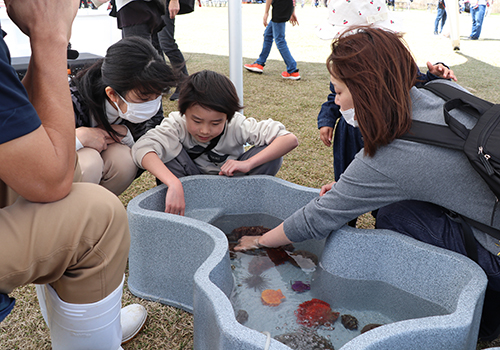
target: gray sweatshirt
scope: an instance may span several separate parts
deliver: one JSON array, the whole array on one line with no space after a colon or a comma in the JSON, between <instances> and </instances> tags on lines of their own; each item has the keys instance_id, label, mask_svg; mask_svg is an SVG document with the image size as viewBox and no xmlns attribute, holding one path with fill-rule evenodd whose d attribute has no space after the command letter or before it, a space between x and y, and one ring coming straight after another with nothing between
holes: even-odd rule
<instances>
[{"instance_id":1,"label":"gray sweatshirt","mask_svg":"<svg viewBox=\"0 0 500 350\"><path fill-rule=\"evenodd\" d=\"M205 147L210 143L200 143L188 133L185 116L178 112L172 112L168 117L164 118L161 124L150 130L137 141L132 149L132 157L138 167L142 167L142 159L149 152L155 152L162 161L166 163L177 157L183 148L188 150L197 145ZM270 119L259 121L253 118L247 118L238 111L227 125L224 133L213 150L220 155L228 155L227 160L236 159L243 154L245 145L261 146L268 145L277 137L289 134L282 123ZM203 154L194 161L203 174L218 174L223 163L214 163L210 161L207 154Z\"/></svg>"},{"instance_id":2,"label":"gray sweatshirt","mask_svg":"<svg viewBox=\"0 0 500 350\"><path fill-rule=\"evenodd\" d=\"M293 243L311 239L322 239L349 221L365 213L398 201L409 200L416 200L434 203L482 223L500 229L500 217L496 197L478 173L474 170L463 152L430 145L397 139L388 145L378 149L374 157L363 156L363 151L359 152L339 180L324 196L316 198L284 221L284 230L286 235ZM444 101L427 90L412 88L411 95L413 106L413 119L439 124L445 124L442 107ZM475 238L491 253L500 257L500 241L478 230L473 229ZM475 124L475 120L459 111L452 111L452 114L469 128ZM433 84L452 83L442 80L435 80Z\"/></svg>"}]
</instances>

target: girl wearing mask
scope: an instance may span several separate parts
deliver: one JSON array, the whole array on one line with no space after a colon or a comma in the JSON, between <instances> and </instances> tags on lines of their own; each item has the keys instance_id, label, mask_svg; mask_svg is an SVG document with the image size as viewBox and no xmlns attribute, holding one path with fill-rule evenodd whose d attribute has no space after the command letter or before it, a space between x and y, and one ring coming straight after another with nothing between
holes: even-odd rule
<instances>
[{"instance_id":1,"label":"girl wearing mask","mask_svg":"<svg viewBox=\"0 0 500 350\"><path fill-rule=\"evenodd\" d=\"M138 138L161 121L163 117L162 108L162 93L176 86L176 79L172 70L149 42L139 37L129 37L121 40L108 48L105 58L100 60L71 80L70 85L75 115L76 131L76 149L81 170L81 181L100 184L117 195L121 194L131 183L137 175L138 170L132 159L130 149Z\"/></svg>"}]
</instances>

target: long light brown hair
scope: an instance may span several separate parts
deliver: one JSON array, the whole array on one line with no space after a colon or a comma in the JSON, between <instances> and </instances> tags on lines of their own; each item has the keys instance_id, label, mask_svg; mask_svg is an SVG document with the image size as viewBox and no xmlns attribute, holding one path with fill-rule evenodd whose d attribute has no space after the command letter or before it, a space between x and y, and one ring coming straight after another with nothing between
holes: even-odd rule
<instances>
[{"instance_id":1,"label":"long light brown hair","mask_svg":"<svg viewBox=\"0 0 500 350\"><path fill-rule=\"evenodd\" d=\"M335 39L332 44L332 52L327 60L327 68L333 77L344 82L352 95L355 113L364 142L364 151L366 155L373 156L379 147L386 145L407 132L411 126L411 107L410 90L416 81L418 69L415 60L403 41L401 35L390 31L369 26L357 26Z\"/></svg>"}]
</instances>

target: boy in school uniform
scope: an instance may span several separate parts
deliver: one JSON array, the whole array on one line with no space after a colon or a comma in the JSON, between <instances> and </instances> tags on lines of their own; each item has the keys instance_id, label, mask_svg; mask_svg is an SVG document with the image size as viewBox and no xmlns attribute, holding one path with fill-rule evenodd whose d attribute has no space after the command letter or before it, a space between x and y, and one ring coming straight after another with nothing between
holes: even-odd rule
<instances>
[{"instance_id":1,"label":"boy in school uniform","mask_svg":"<svg viewBox=\"0 0 500 350\"><path fill-rule=\"evenodd\" d=\"M175 214L184 215L185 204L183 189L179 177L203 174L233 176L262 174L274 176L280 168L283 156L298 146L297 137L285 129L282 123L270 119L259 121L253 118L247 118L237 111L241 109L235 87L225 75L206 70L190 75L181 89L178 105L180 112L172 112L159 126L149 131L137 141L132 150L132 156L138 166L149 171L168 187L165 204L165 212ZM254 145L245 152L244 145Z\"/></svg>"}]
</instances>

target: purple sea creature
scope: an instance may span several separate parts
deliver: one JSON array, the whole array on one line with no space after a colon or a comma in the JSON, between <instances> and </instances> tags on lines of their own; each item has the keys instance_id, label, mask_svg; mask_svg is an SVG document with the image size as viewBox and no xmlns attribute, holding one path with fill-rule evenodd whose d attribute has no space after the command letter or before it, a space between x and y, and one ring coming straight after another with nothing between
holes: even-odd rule
<instances>
[{"instance_id":1,"label":"purple sea creature","mask_svg":"<svg viewBox=\"0 0 500 350\"><path fill-rule=\"evenodd\" d=\"M302 281L294 281L296 282L292 284L292 289L295 291L299 293L302 293L308 290L310 290L310 284L303 283Z\"/></svg>"}]
</instances>

